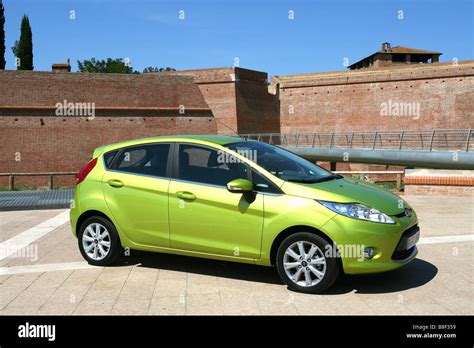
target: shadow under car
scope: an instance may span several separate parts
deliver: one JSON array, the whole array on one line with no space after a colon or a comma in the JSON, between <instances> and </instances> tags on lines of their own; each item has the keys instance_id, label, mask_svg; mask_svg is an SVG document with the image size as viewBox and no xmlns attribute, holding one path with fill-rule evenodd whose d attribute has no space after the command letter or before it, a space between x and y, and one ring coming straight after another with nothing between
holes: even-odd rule
<instances>
[{"instance_id":1,"label":"shadow under car","mask_svg":"<svg viewBox=\"0 0 474 348\"><path fill-rule=\"evenodd\" d=\"M254 265L176 255L168 254L137 251L132 251L130 256L122 257L115 267L134 265L142 267L161 269L179 272L199 274L241 280L271 284L284 284L280 279L275 268ZM436 276L438 269L433 264L418 258L398 269L382 273L358 275L349 275L341 274L332 287L323 293L326 295L337 295L351 292L369 294L397 292L422 286L430 281Z\"/></svg>"}]
</instances>

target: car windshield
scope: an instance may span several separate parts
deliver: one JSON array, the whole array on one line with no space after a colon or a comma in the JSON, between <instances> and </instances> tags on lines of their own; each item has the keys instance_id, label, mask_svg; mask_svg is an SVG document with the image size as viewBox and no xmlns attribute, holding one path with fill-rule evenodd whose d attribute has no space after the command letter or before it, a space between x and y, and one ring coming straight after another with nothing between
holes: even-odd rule
<instances>
[{"instance_id":1,"label":"car windshield","mask_svg":"<svg viewBox=\"0 0 474 348\"><path fill-rule=\"evenodd\" d=\"M254 162L272 174L283 180L294 182L307 183L314 183L342 178L300 157L293 153L278 147L255 141L245 141L243 142L233 143L225 145L228 148Z\"/></svg>"}]
</instances>

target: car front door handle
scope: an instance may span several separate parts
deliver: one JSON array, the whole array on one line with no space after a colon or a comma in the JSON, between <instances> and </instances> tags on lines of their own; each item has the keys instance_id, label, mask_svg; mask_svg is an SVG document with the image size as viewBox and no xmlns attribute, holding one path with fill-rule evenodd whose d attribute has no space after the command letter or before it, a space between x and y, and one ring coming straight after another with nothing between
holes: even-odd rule
<instances>
[{"instance_id":1,"label":"car front door handle","mask_svg":"<svg viewBox=\"0 0 474 348\"><path fill-rule=\"evenodd\" d=\"M124 186L123 182L119 180L115 179L110 179L112 180L108 180L107 183L110 186L115 188L119 188Z\"/></svg>"},{"instance_id":2,"label":"car front door handle","mask_svg":"<svg viewBox=\"0 0 474 348\"><path fill-rule=\"evenodd\" d=\"M192 201L196 199L196 197L193 193L185 191L180 191L176 193L177 197L184 200L190 200Z\"/></svg>"}]
</instances>

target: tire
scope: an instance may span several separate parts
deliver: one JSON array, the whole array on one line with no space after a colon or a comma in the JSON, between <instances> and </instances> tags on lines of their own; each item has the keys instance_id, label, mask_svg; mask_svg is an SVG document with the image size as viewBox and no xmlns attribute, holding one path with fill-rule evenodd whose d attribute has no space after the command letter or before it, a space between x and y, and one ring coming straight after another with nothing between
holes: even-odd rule
<instances>
[{"instance_id":1,"label":"tire","mask_svg":"<svg viewBox=\"0 0 474 348\"><path fill-rule=\"evenodd\" d=\"M326 252L333 249L333 245L323 238L315 234L307 232L298 232L291 235L284 239L278 249L276 257L276 264L278 272L281 278L287 285L289 289L299 292L316 294L321 293L330 287L336 280L340 272L340 262L335 254ZM303 245L304 255L301 260L301 246ZM308 281L307 273L309 274L311 281ZM310 251L314 251L312 257ZM286 263L287 269L284 268ZM294 253L288 250L291 249Z\"/></svg>"},{"instance_id":2,"label":"tire","mask_svg":"<svg viewBox=\"0 0 474 348\"><path fill-rule=\"evenodd\" d=\"M78 233L78 243L80 251L85 260L91 265L102 266L110 265L117 261L119 257L123 254L123 251L117 231L114 225L108 220L100 216L94 216L86 219L82 224ZM97 230L97 226L99 226L99 238L96 238L94 235ZM90 245L94 243L94 247Z\"/></svg>"}]
</instances>

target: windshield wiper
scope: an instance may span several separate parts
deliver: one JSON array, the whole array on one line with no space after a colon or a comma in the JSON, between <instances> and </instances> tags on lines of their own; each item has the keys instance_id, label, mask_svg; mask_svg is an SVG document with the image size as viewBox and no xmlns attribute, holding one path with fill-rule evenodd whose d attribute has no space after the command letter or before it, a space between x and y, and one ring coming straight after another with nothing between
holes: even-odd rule
<instances>
[{"instance_id":1,"label":"windshield wiper","mask_svg":"<svg viewBox=\"0 0 474 348\"><path fill-rule=\"evenodd\" d=\"M343 178L344 177L338 174L333 174L328 176L327 176L320 179L317 179L316 183L317 182L321 182L335 180Z\"/></svg>"},{"instance_id":2,"label":"windshield wiper","mask_svg":"<svg viewBox=\"0 0 474 348\"><path fill-rule=\"evenodd\" d=\"M332 174L334 175L331 175L319 178L311 179L307 179L301 178L302 179L297 178L287 179L285 180L291 182L304 183L317 183L334 180L343 178L342 176L337 174Z\"/></svg>"},{"instance_id":3,"label":"windshield wiper","mask_svg":"<svg viewBox=\"0 0 474 348\"><path fill-rule=\"evenodd\" d=\"M315 180L317 179L284 179L289 182L304 183L312 183L319 182Z\"/></svg>"}]
</instances>

